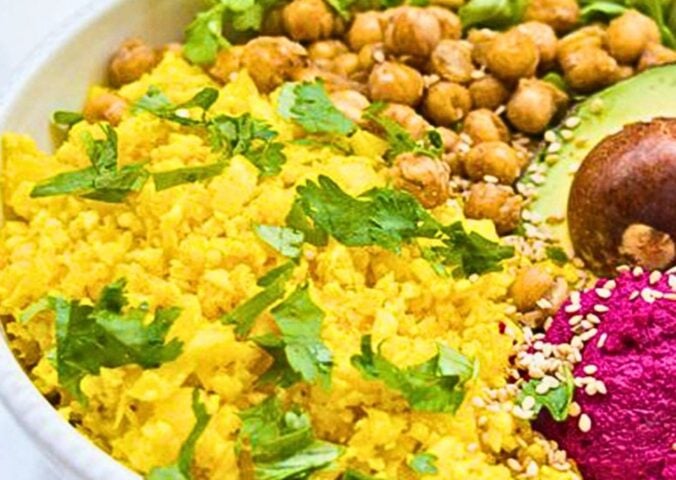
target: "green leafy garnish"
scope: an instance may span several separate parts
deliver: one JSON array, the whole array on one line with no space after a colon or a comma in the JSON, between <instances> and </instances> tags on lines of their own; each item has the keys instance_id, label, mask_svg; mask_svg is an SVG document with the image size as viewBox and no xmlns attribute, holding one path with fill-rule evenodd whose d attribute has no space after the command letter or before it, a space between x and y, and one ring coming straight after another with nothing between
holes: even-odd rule
<instances>
[{"instance_id":1,"label":"green leafy garnish","mask_svg":"<svg viewBox=\"0 0 676 480\"><path fill-rule=\"evenodd\" d=\"M84 116L79 112L63 111L57 111L53 113L52 120L54 124L70 127L84 120Z\"/></svg>"},{"instance_id":2,"label":"green leafy garnish","mask_svg":"<svg viewBox=\"0 0 676 480\"><path fill-rule=\"evenodd\" d=\"M325 133L344 135L349 135L356 129L356 125L334 106L325 89L324 84L320 79L314 82L286 83L281 89L278 101L278 112L283 118L295 121L304 128L307 132L312 134Z\"/></svg>"},{"instance_id":3,"label":"green leafy garnish","mask_svg":"<svg viewBox=\"0 0 676 480\"><path fill-rule=\"evenodd\" d=\"M458 11L463 28L467 30L473 27L480 27L498 29L506 28L521 22L528 2L525 0L471 0L461 7Z\"/></svg>"},{"instance_id":4,"label":"green leafy garnish","mask_svg":"<svg viewBox=\"0 0 676 480\"><path fill-rule=\"evenodd\" d=\"M438 458L437 456L431 453L419 453L414 456L411 460L409 464L412 470L418 473L423 475L428 474L438 474L438 469L435 464L435 463Z\"/></svg>"},{"instance_id":5,"label":"green leafy garnish","mask_svg":"<svg viewBox=\"0 0 676 480\"><path fill-rule=\"evenodd\" d=\"M372 350L371 341L371 335L362 337L361 346L361 354L353 356L351 360L352 364L361 372L363 377L369 380L382 380L388 387L401 393L414 411L449 413L455 413L464 399L465 394L464 387L467 382L476 376L478 365L454 350L442 344L438 344L438 354L424 363L402 369Z\"/></svg>"},{"instance_id":6,"label":"green leafy garnish","mask_svg":"<svg viewBox=\"0 0 676 480\"><path fill-rule=\"evenodd\" d=\"M267 10L280 2L280 0L211 0L212 6L207 10L198 14L194 21L187 27L184 51L184 56L191 62L198 65L208 65L213 64L219 51L230 46L230 42L226 38L224 34L224 25L230 27L236 32L247 32L260 30Z\"/></svg>"},{"instance_id":7,"label":"green leafy garnish","mask_svg":"<svg viewBox=\"0 0 676 480\"><path fill-rule=\"evenodd\" d=\"M263 225L256 225L255 231L261 240L262 240L282 255L294 259L298 259L302 251L302 246L306 236L300 231L287 227L283 227Z\"/></svg>"},{"instance_id":8,"label":"green leafy garnish","mask_svg":"<svg viewBox=\"0 0 676 480\"><path fill-rule=\"evenodd\" d=\"M309 294L308 285L300 287L286 299L270 311L280 331L280 335L270 334L252 339L274 358L274 363L260 380L265 383L273 383L286 388L301 380L311 383L318 382L325 388L329 388L331 380L331 371L333 364L331 352L321 340L321 324L325 314L312 300Z\"/></svg>"},{"instance_id":9,"label":"green leafy garnish","mask_svg":"<svg viewBox=\"0 0 676 480\"><path fill-rule=\"evenodd\" d=\"M414 197L405 192L387 188L379 188L373 189L355 198L347 194L332 180L325 176L320 176L316 182L308 181L306 185L298 187L298 202L303 213L312 220L315 226L332 236L342 244L353 247L377 245L397 253L403 245L418 237L433 237L439 225Z\"/></svg>"},{"instance_id":10,"label":"green leafy garnish","mask_svg":"<svg viewBox=\"0 0 676 480\"><path fill-rule=\"evenodd\" d=\"M547 258L548 258L558 265L563 266L569 262L569 258L565 251L561 247L551 246L547 246L545 250Z\"/></svg>"},{"instance_id":11,"label":"green leafy garnish","mask_svg":"<svg viewBox=\"0 0 676 480\"><path fill-rule=\"evenodd\" d=\"M261 314L284 296L286 284L290 277L295 266L293 262L288 262L270 271L263 277L259 279L257 283L263 290L251 298L240 305L231 312L222 317L223 322L229 324L236 324L235 331L241 337L247 336L253 327L255 321Z\"/></svg>"},{"instance_id":12,"label":"green leafy garnish","mask_svg":"<svg viewBox=\"0 0 676 480\"><path fill-rule=\"evenodd\" d=\"M562 422L566 420L569 414L569 409L573 399L574 389L575 388L572 374L569 369L565 369L566 377L558 387L549 390L544 394L539 394L536 390L541 381L538 379L531 380L524 385L519 395L518 402L522 404L526 397L532 397L535 401L535 405L532 410L537 416L544 407L549 412L555 421Z\"/></svg>"},{"instance_id":13,"label":"green leafy garnish","mask_svg":"<svg viewBox=\"0 0 676 480\"><path fill-rule=\"evenodd\" d=\"M89 132L84 132L82 137L92 166L84 169L60 174L38 183L31 192L31 198L37 198L73 194L86 198L111 203L120 203L131 193L140 191L146 183L149 175L142 164L133 164L118 168L118 154L117 135L114 129L108 125L100 125L107 138L95 141Z\"/></svg>"},{"instance_id":14,"label":"green leafy garnish","mask_svg":"<svg viewBox=\"0 0 676 480\"><path fill-rule=\"evenodd\" d=\"M210 179L215 177L221 174L227 165L227 162L217 162L208 165L182 168L174 170L154 173L152 175L154 184L157 191L165 190L177 186L188 183L193 183Z\"/></svg>"},{"instance_id":15,"label":"green leafy garnish","mask_svg":"<svg viewBox=\"0 0 676 480\"><path fill-rule=\"evenodd\" d=\"M85 400L80 387L81 380L87 375L98 375L101 368L116 368L126 365L135 364L145 368L157 368L162 364L176 359L182 351L182 343L175 338L166 344L166 338L169 330L181 311L177 308L158 308L155 312L153 321L148 324L145 320L149 310L145 304L135 308L125 308L128 302L124 294L126 282L122 279L105 287L94 306L84 304L77 300L70 301L60 297L50 297L49 308L56 313L56 360L59 382L68 391L81 401Z\"/></svg>"},{"instance_id":16,"label":"green leafy garnish","mask_svg":"<svg viewBox=\"0 0 676 480\"><path fill-rule=\"evenodd\" d=\"M278 480L308 478L312 473L326 468L342 454L342 448L333 444L315 439L309 417L296 407L284 412L280 401L272 395L260 404L240 413L242 424L239 440L239 450L248 453L253 462L254 476L257 480Z\"/></svg>"},{"instance_id":17,"label":"green leafy garnish","mask_svg":"<svg viewBox=\"0 0 676 480\"><path fill-rule=\"evenodd\" d=\"M176 463L165 467L157 467L151 470L145 480L191 480L193 477L191 473L191 469L195 453L196 444L206 428L211 418L207 412L206 407L199 399L199 392L196 388L193 392L192 403L192 409L196 419L196 422L192 430L180 449L179 456Z\"/></svg>"},{"instance_id":18,"label":"green leafy garnish","mask_svg":"<svg viewBox=\"0 0 676 480\"><path fill-rule=\"evenodd\" d=\"M174 104L160 89L155 86L150 86L147 92L133 107L133 112L136 113L143 111L148 112L160 118L188 126L202 124L204 121L204 116L211 106L217 101L219 94L218 90L208 87L201 90L192 98L188 101L182 104ZM203 113L203 118L198 120L190 117L187 110L198 107Z\"/></svg>"},{"instance_id":19,"label":"green leafy garnish","mask_svg":"<svg viewBox=\"0 0 676 480\"><path fill-rule=\"evenodd\" d=\"M460 221L440 229L444 234L441 240L442 246L422 247L423 255L435 268L439 273L446 275L450 272L456 277L464 277L474 274L482 274L501 270L501 262L514 256L514 248L510 246L504 246L489 240L475 232L467 233Z\"/></svg>"},{"instance_id":20,"label":"green leafy garnish","mask_svg":"<svg viewBox=\"0 0 676 480\"><path fill-rule=\"evenodd\" d=\"M443 151L443 143L439 134L436 130L430 130L425 138L420 141L415 140L407 130L397 122L382 114L388 105L381 102L374 102L364 111L363 115L364 119L371 121L380 127L384 135L385 139L389 144L389 148L385 155L386 159L390 161L402 153L413 153L425 155L432 157L440 157Z\"/></svg>"},{"instance_id":21,"label":"green leafy garnish","mask_svg":"<svg viewBox=\"0 0 676 480\"><path fill-rule=\"evenodd\" d=\"M356 470L352 469L348 469L342 476L342 480L376 480L375 477L368 475Z\"/></svg>"}]
</instances>

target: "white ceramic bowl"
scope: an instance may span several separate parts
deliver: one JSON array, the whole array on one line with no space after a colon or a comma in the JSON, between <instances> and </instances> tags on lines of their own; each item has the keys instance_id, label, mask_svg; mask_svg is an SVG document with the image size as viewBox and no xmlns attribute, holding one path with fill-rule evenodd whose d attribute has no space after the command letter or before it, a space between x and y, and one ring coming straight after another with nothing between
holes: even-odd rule
<instances>
[{"instance_id":1,"label":"white ceramic bowl","mask_svg":"<svg viewBox=\"0 0 676 480\"><path fill-rule=\"evenodd\" d=\"M51 150L50 117L54 110L80 110L89 85L103 81L107 59L125 38L138 36L156 45L181 39L184 28L202 4L201 0L96 0L79 12L52 34L12 78L8 89L0 94L0 133L8 131L32 135L43 149ZM32 384L12 355L0 326L0 399L36 447L52 465L58 480L131 480L139 477L114 460L87 440L63 420Z\"/></svg>"}]
</instances>

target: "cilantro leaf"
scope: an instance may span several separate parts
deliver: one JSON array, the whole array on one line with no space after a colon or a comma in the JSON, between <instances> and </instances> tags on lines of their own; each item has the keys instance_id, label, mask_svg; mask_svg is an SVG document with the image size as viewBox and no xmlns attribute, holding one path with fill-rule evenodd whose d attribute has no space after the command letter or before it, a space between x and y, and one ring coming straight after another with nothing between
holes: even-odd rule
<instances>
[{"instance_id":1,"label":"cilantro leaf","mask_svg":"<svg viewBox=\"0 0 676 480\"><path fill-rule=\"evenodd\" d=\"M561 266L565 265L569 260L568 256L564 250L560 247L552 246L547 246L545 250L547 258L548 258L558 265Z\"/></svg>"},{"instance_id":2,"label":"cilantro leaf","mask_svg":"<svg viewBox=\"0 0 676 480\"><path fill-rule=\"evenodd\" d=\"M162 364L176 359L182 351L182 344L177 338L165 344L169 329L181 312L176 308L159 308L155 311L154 320L148 324L144 321L148 312L146 305L122 311L127 304L123 291L126 284L125 280L119 280L104 288L99 299L93 307L76 300L69 301L60 297L51 298L49 307L56 313L56 338L57 342L56 357L58 378L62 386L80 400L85 400L80 388L80 382L87 375L98 375L101 368L115 368L131 364L136 364L144 368L157 368Z\"/></svg>"},{"instance_id":3,"label":"cilantro leaf","mask_svg":"<svg viewBox=\"0 0 676 480\"><path fill-rule=\"evenodd\" d=\"M356 129L356 125L334 106L329 97L322 81L318 80L314 82L292 83L285 83L280 92L278 102L278 112L283 118L295 121L309 133L333 133L341 135L349 135Z\"/></svg>"},{"instance_id":4,"label":"cilantro leaf","mask_svg":"<svg viewBox=\"0 0 676 480\"><path fill-rule=\"evenodd\" d=\"M438 345L438 354L429 360L421 364L402 369L372 350L370 335L362 337L361 348L361 354L353 356L351 360L352 364L361 372L363 377L369 380L381 380L389 387L400 392L414 411L431 412L455 413L464 399L464 385L476 375L477 367L476 362L472 362L457 352L441 344Z\"/></svg>"},{"instance_id":5,"label":"cilantro leaf","mask_svg":"<svg viewBox=\"0 0 676 480\"><path fill-rule=\"evenodd\" d=\"M537 387L542 380L534 379L524 384L518 398L518 403L521 404L526 397L530 396L536 401L532 411L537 415L544 408L548 410L554 420L558 422L562 422L566 420L569 414L569 407L572 402L575 387L572 374L570 370L566 369L566 379L562 381L558 387L549 390L544 394L537 393Z\"/></svg>"},{"instance_id":6,"label":"cilantro leaf","mask_svg":"<svg viewBox=\"0 0 676 480\"><path fill-rule=\"evenodd\" d=\"M315 226L334 237L341 243L348 246L364 246L377 245L396 252L404 244L419 236L432 237L436 233L437 223L414 198L406 192L384 188L373 189L356 198L347 194L332 180L325 176L319 176L317 183L308 180L306 185L298 187L298 202L304 213L313 221Z\"/></svg>"},{"instance_id":7,"label":"cilantro leaf","mask_svg":"<svg viewBox=\"0 0 676 480\"><path fill-rule=\"evenodd\" d=\"M306 236L302 232L288 227L283 227L264 225L255 225L255 231L259 238L281 254L289 258L298 259L302 251L302 245Z\"/></svg>"},{"instance_id":8,"label":"cilantro leaf","mask_svg":"<svg viewBox=\"0 0 676 480\"><path fill-rule=\"evenodd\" d=\"M193 183L210 179L220 175L226 167L226 162L217 162L208 165L182 168L174 170L154 173L152 175L154 184L157 191L162 191L180 185L188 183Z\"/></svg>"},{"instance_id":9,"label":"cilantro leaf","mask_svg":"<svg viewBox=\"0 0 676 480\"><path fill-rule=\"evenodd\" d=\"M143 111L148 112L160 118L178 123L185 126L191 126L203 124L203 120L197 120L189 117L186 110L193 108L200 108L205 114L217 100L219 95L218 90L210 87L204 88L188 101L182 104L174 104L157 86L150 86L147 92L133 107L133 112L136 113Z\"/></svg>"},{"instance_id":10,"label":"cilantro leaf","mask_svg":"<svg viewBox=\"0 0 676 480\"><path fill-rule=\"evenodd\" d=\"M414 456L410 462L409 465L415 472L423 475L427 474L431 474L433 475L438 473L438 469L435 464L435 463L438 458L437 456L431 453L419 453Z\"/></svg>"},{"instance_id":11,"label":"cilantro leaf","mask_svg":"<svg viewBox=\"0 0 676 480\"><path fill-rule=\"evenodd\" d=\"M307 478L311 473L325 468L340 456L342 452L341 447L315 439L309 417L296 407L284 412L280 401L272 395L260 404L238 414L243 422L238 443L241 451L245 445L250 453L253 462L254 476L257 480L279 480L295 478Z\"/></svg>"},{"instance_id":12,"label":"cilantro leaf","mask_svg":"<svg viewBox=\"0 0 676 480\"><path fill-rule=\"evenodd\" d=\"M305 213L300 198L297 198L294 203L286 218L287 227L293 230L301 233L304 237L305 241L315 246L326 246L328 243L328 237L327 232L321 229L321 227L312 225Z\"/></svg>"},{"instance_id":13,"label":"cilantro leaf","mask_svg":"<svg viewBox=\"0 0 676 480\"><path fill-rule=\"evenodd\" d=\"M475 232L467 233L460 221L442 228L442 246L426 247L422 249L423 256L435 266L440 273L446 274L447 267L452 267L453 274L458 277L497 271L501 270L500 262L514 256L514 248L510 246L504 246L489 240Z\"/></svg>"},{"instance_id":14,"label":"cilantro leaf","mask_svg":"<svg viewBox=\"0 0 676 480\"><path fill-rule=\"evenodd\" d=\"M262 291L257 294L237 307L231 312L223 316L221 320L225 323L230 324L236 324L235 331L238 336L246 336L253 327L255 321L258 317L261 314L284 296L286 283L291 276L294 266L293 262L289 262L272 270L258 281L258 286L264 287Z\"/></svg>"},{"instance_id":15,"label":"cilantro leaf","mask_svg":"<svg viewBox=\"0 0 676 480\"><path fill-rule=\"evenodd\" d=\"M192 63L199 65L208 65L213 64L220 49L230 45L223 35L223 18L226 8L225 4L219 2L208 10L199 13L193 21L187 28L185 34L185 43L183 51L185 57Z\"/></svg>"},{"instance_id":16,"label":"cilantro leaf","mask_svg":"<svg viewBox=\"0 0 676 480\"><path fill-rule=\"evenodd\" d=\"M83 138L92 167L60 174L38 183L31 192L31 198L37 198L70 194L74 194L86 198L111 203L121 203L131 192L139 192L145 184L149 175L142 164L131 164L118 169L118 139L115 130L108 125L100 125L107 138L95 141L89 132L83 133Z\"/></svg>"},{"instance_id":17,"label":"cilantro leaf","mask_svg":"<svg viewBox=\"0 0 676 480\"><path fill-rule=\"evenodd\" d=\"M501 29L514 25L520 22L523 17L527 4L527 0L471 0L461 7L458 12L463 28L468 29L472 27L479 27Z\"/></svg>"},{"instance_id":18,"label":"cilantro leaf","mask_svg":"<svg viewBox=\"0 0 676 480\"><path fill-rule=\"evenodd\" d=\"M84 116L79 112L63 111L55 111L52 116L52 120L54 124L70 127L84 120Z\"/></svg>"},{"instance_id":19,"label":"cilantro leaf","mask_svg":"<svg viewBox=\"0 0 676 480\"><path fill-rule=\"evenodd\" d=\"M199 390L195 389L193 392L192 403L192 409L196 419L196 423L182 446L180 450L178 459L176 463L165 467L157 467L151 470L145 480L192 480L191 468L195 454L196 445L199 439L205 430L211 418L207 412L206 407L199 399Z\"/></svg>"},{"instance_id":20,"label":"cilantro leaf","mask_svg":"<svg viewBox=\"0 0 676 480\"><path fill-rule=\"evenodd\" d=\"M376 480L375 477L368 475L356 470L352 469L348 469L342 476L342 480Z\"/></svg>"},{"instance_id":21,"label":"cilantro leaf","mask_svg":"<svg viewBox=\"0 0 676 480\"><path fill-rule=\"evenodd\" d=\"M279 336L271 334L252 339L260 346L270 353L274 360L272 367L267 371L261 379L264 383L276 383L285 388L302 379L310 383L318 381L325 389L329 388L331 380L331 371L333 364L332 353L321 340L321 324L325 314L312 300L309 294L308 284L300 287L286 299L270 311L281 333Z\"/></svg>"}]
</instances>

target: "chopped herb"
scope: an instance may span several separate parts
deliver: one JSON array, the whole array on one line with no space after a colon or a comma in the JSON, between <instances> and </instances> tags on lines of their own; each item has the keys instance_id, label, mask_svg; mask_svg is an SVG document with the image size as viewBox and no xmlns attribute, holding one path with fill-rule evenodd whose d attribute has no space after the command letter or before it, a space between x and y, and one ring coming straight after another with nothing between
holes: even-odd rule
<instances>
[{"instance_id":1,"label":"chopped herb","mask_svg":"<svg viewBox=\"0 0 676 480\"><path fill-rule=\"evenodd\" d=\"M390 146L386 154L386 159L390 161L401 154L410 152L417 153L433 157L440 157L443 150L443 143L439 133L435 130L431 130L422 141L416 141L407 130L394 120L382 114L388 105L381 102L374 102L363 114L364 118L378 125L382 130L386 139Z\"/></svg>"},{"instance_id":2,"label":"chopped herb","mask_svg":"<svg viewBox=\"0 0 676 480\"><path fill-rule=\"evenodd\" d=\"M424 257L431 262L438 272L446 275L448 267L452 267L451 271L454 276L460 277L497 271L501 270L501 262L514 256L514 248L510 246L503 246L489 240L475 232L467 233L460 221L445 227L440 230L444 233L442 239L443 246L423 247L422 252Z\"/></svg>"},{"instance_id":3,"label":"chopped herb","mask_svg":"<svg viewBox=\"0 0 676 480\"><path fill-rule=\"evenodd\" d=\"M231 312L222 317L222 322L236 325L235 331L238 335L243 337L248 335L253 326L255 321L261 314L284 296L286 283L289 279L295 266L292 261L272 270L258 281L258 286L263 287L262 291L240 305Z\"/></svg>"},{"instance_id":4,"label":"chopped herb","mask_svg":"<svg viewBox=\"0 0 676 480\"><path fill-rule=\"evenodd\" d=\"M463 28L467 30L473 27L478 27L498 29L503 29L518 24L522 20L527 4L527 0L471 0L461 7L458 12Z\"/></svg>"},{"instance_id":5,"label":"chopped herb","mask_svg":"<svg viewBox=\"0 0 676 480\"><path fill-rule=\"evenodd\" d=\"M113 128L108 125L100 125L107 138L95 141L89 132L84 132L83 137L92 166L81 170L59 174L41 182L35 186L31 192L31 198L37 198L70 194L74 194L86 198L111 203L121 203L131 192L139 192L145 184L149 175L142 164L133 164L118 168L117 162L118 156L117 134Z\"/></svg>"},{"instance_id":6,"label":"chopped herb","mask_svg":"<svg viewBox=\"0 0 676 480\"><path fill-rule=\"evenodd\" d=\"M562 75L556 72L550 72L543 76L541 80L547 82L554 86L563 92L570 93L570 88L565 80Z\"/></svg>"},{"instance_id":7,"label":"chopped herb","mask_svg":"<svg viewBox=\"0 0 676 480\"><path fill-rule=\"evenodd\" d=\"M286 163L286 157L283 151L284 145L278 142L269 142L259 148L250 150L244 155L260 172L261 177L269 177L274 176L280 173L284 164Z\"/></svg>"},{"instance_id":8,"label":"chopped herb","mask_svg":"<svg viewBox=\"0 0 676 480\"><path fill-rule=\"evenodd\" d=\"M537 387L542 380L536 379L531 380L524 385L519 395L519 403L522 403L525 398L529 396L535 399L534 414L539 414L543 407L548 410L554 420L560 422L565 421L569 414L569 408L572 401L575 388L572 375L570 370L566 369L566 379L560 383L558 387L549 390L544 394L537 393Z\"/></svg>"},{"instance_id":9,"label":"chopped herb","mask_svg":"<svg viewBox=\"0 0 676 480\"><path fill-rule=\"evenodd\" d=\"M297 198L294 203L289 213L286 218L287 227L303 234L305 241L310 244L319 247L328 245L328 236L326 232L319 227L313 225L306 215L300 200L300 198Z\"/></svg>"},{"instance_id":10,"label":"chopped herb","mask_svg":"<svg viewBox=\"0 0 676 480\"><path fill-rule=\"evenodd\" d=\"M348 469L342 476L342 480L376 480L375 477L368 475L356 470L352 469Z\"/></svg>"},{"instance_id":11,"label":"chopped herb","mask_svg":"<svg viewBox=\"0 0 676 480\"><path fill-rule=\"evenodd\" d=\"M323 81L319 80L314 82L294 83L285 83L280 92L278 102L278 112L284 118L295 121L309 133L330 133L342 135L348 135L354 132L356 125L334 106L327 93Z\"/></svg>"},{"instance_id":12,"label":"chopped herb","mask_svg":"<svg viewBox=\"0 0 676 480\"><path fill-rule=\"evenodd\" d=\"M465 394L464 389L465 384L476 375L478 366L456 351L442 344L438 344L438 354L429 360L421 364L402 369L372 350L371 341L371 336L363 336L361 344L361 354L353 356L351 360L353 365L361 372L363 377L369 380L381 380L389 387L400 392L406 399L413 410L427 412L455 413L464 399Z\"/></svg>"},{"instance_id":13,"label":"chopped herb","mask_svg":"<svg viewBox=\"0 0 676 480\"><path fill-rule=\"evenodd\" d=\"M152 174L155 187L157 191L162 191L180 185L188 183L194 183L200 181L204 181L215 177L221 174L227 165L226 162L218 162L202 166L181 168L174 170L155 173Z\"/></svg>"},{"instance_id":14,"label":"chopped herb","mask_svg":"<svg viewBox=\"0 0 676 480\"><path fill-rule=\"evenodd\" d=\"M52 120L54 124L70 127L84 120L84 116L79 112L61 111L57 111L53 113Z\"/></svg>"},{"instance_id":15,"label":"chopped herb","mask_svg":"<svg viewBox=\"0 0 676 480\"><path fill-rule=\"evenodd\" d=\"M294 259L298 259L302 251L302 245L305 239L305 235L300 231L287 227L283 227L264 225L256 225L255 231L261 240L262 240L282 255Z\"/></svg>"},{"instance_id":16,"label":"chopped herb","mask_svg":"<svg viewBox=\"0 0 676 480\"><path fill-rule=\"evenodd\" d=\"M565 265L569 260L568 256L564 250L560 247L552 246L547 246L545 250L547 258L548 258L558 265L561 266Z\"/></svg>"},{"instance_id":17,"label":"chopped herb","mask_svg":"<svg viewBox=\"0 0 676 480\"><path fill-rule=\"evenodd\" d=\"M435 464L436 460L438 460L437 456L431 453L419 453L414 456L410 462L409 465L413 471L422 475L429 474L433 475L438 473L438 469Z\"/></svg>"},{"instance_id":18,"label":"chopped herb","mask_svg":"<svg viewBox=\"0 0 676 480\"><path fill-rule=\"evenodd\" d=\"M190 118L187 111L192 108L198 108L202 110L204 115L218 99L219 94L218 90L208 87L201 90L192 98L188 101L182 104L174 104L160 89L155 86L150 86L146 94L134 105L133 110L135 114L141 111L148 112L160 118L172 121L186 126L199 125L204 123L204 119L198 120Z\"/></svg>"},{"instance_id":19,"label":"chopped herb","mask_svg":"<svg viewBox=\"0 0 676 480\"><path fill-rule=\"evenodd\" d=\"M211 418L207 412L206 407L199 399L199 392L196 388L193 392L192 403L192 409L196 419L196 422L192 430L180 449L179 456L176 463L165 467L157 467L151 470L145 480L189 480L193 479L191 469L195 454L196 444L206 428Z\"/></svg>"},{"instance_id":20,"label":"chopped herb","mask_svg":"<svg viewBox=\"0 0 676 480\"><path fill-rule=\"evenodd\" d=\"M165 344L169 329L180 314L180 308L158 308L151 323L144 322L149 310L146 305L124 310L127 305L127 300L124 294L125 280L118 280L104 288L95 306L84 304L77 300L70 301L60 297L52 297L49 306L56 314L56 334L57 346L56 357L58 378L62 386L81 401L85 400L80 387L81 380L87 375L98 375L101 368L115 368L126 365L135 364L145 368L157 368L162 364L176 359L182 351L182 343L176 338Z\"/></svg>"},{"instance_id":21,"label":"chopped herb","mask_svg":"<svg viewBox=\"0 0 676 480\"><path fill-rule=\"evenodd\" d=\"M312 473L326 468L342 454L342 448L333 444L315 439L309 417L296 407L284 412L280 401L272 395L260 404L240 413L242 424L239 441L239 450L247 450L253 463L254 477L258 480L276 480L308 478Z\"/></svg>"},{"instance_id":22,"label":"chopped herb","mask_svg":"<svg viewBox=\"0 0 676 480\"><path fill-rule=\"evenodd\" d=\"M373 189L355 198L347 194L332 180L325 176L319 176L317 183L309 180L306 185L298 187L298 201L303 213L313 221L315 226L332 236L345 245L354 247L377 245L396 252L405 244L417 237L433 237L438 227L437 223L418 202L415 198L405 192L386 188Z\"/></svg>"},{"instance_id":23,"label":"chopped herb","mask_svg":"<svg viewBox=\"0 0 676 480\"><path fill-rule=\"evenodd\" d=\"M331 371L333 364L331 352L321 340L321 324L325 314L311 299L307 285L300 287L286 299L270 311L282 335L270 334L253 339L256 343L270 353L275 362L260 380L265 383L274 383L286 388L301 380L311 383L318 382L325 388L329 388L331 380Z\"/></svg>"}]
</instances>

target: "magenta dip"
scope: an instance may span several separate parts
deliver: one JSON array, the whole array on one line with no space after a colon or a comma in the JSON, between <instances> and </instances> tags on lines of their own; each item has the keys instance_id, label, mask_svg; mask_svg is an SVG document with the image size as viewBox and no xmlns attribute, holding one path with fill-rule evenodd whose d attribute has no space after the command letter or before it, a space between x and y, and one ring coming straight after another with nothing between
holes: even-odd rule
<instances>
[{"instance_id":1,"label":"magenta dip","mask_svg":"<svg viewBox=\"0 0 676 480\"><path fill-rule=\"evenodd\" d=\"M574 336L568 321L574 315L594 313L601 319L597 334L585 344L582 353L583 358L574 371L574 377L585 377L584 366L593 365L599 369L592 377L605 382L607 394L588 395L583 388L576 388L575 399L592 421L592 429L584 434L578 427L579 418L571 418L559 424L544 412L535 426L549 438L558 442L577 463L585 480L676 480L676 274L653 275L627 272L616 278L616 288L596 290L606 285L607 280L600 280L595 288L581 294L579 311L565 313L569 300L558 313L546 336L546 341L553 344L569 343ZM605 305L609 310L603 314L594 310L594 305ZM605 290L611 290L611 297L604 300ZM598 347L602 336L606 340Z\"/></svg>"}]
</instances>

